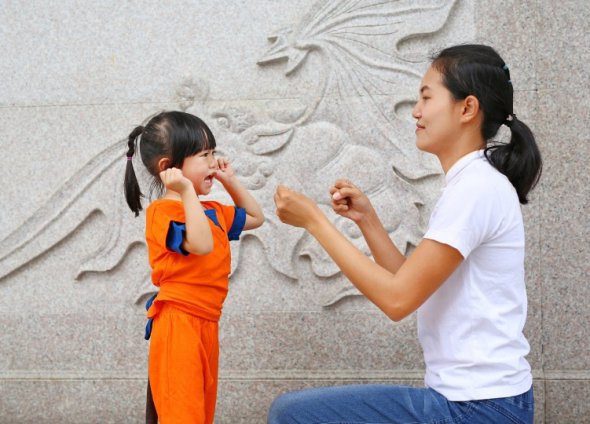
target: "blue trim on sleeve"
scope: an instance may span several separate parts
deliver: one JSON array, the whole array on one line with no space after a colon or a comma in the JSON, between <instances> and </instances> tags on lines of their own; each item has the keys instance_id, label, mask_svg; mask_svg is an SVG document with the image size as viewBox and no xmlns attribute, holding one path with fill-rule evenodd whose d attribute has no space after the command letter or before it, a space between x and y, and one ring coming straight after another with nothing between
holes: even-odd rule
<instances>
[{"instance_id":1,"label":"blue trim on sleeve","mask_svg":"<svg viewBox=\"0 0 590 424\"><path fill-rule=\"evenodd\" d=\"M246 212L244 208L235 207L235 214L233 222L231 227L228 233L228 240L238 240L241 233L244 227L246 219Z\"/></svg>"},{"instance_id":2,"label":"blue trim on sleeve","mask_svg":"<svg viewBox=\"0 0 590 424\"><path fill-rule=\"evenodd\" d=\"M166 246L167 248L184 256L186 256L190 253L181 247L184 239L184 235L186 231L186 224L175 221L171 221L168 231L166 241Z\"/></svg>"}]
</instances>

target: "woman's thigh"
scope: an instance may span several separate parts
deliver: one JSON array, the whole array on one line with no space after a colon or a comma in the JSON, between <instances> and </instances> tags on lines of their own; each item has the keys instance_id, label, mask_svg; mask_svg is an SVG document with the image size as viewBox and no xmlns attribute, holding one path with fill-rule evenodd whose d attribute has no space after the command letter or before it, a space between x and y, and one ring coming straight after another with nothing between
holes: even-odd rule
<instances>
[{"instance_id":1,"label":"woman's thigh","mask_svg":"<svg viewBox=\"0 0 590 424\"><path fill-rule=\"evenodd\" d=\"M505 404L506 399L463 402L451 402L435 391L427 388L416 388L405 386L383 385L352 385L345 386L310 389L286 394L279 397L272 404L268 417L268 424L415 424L422 423L427 424L532 423L532 409L523 415L530 415L530 419L520 414L521 409L516 401Z\"/></svg>"}]
</instances>

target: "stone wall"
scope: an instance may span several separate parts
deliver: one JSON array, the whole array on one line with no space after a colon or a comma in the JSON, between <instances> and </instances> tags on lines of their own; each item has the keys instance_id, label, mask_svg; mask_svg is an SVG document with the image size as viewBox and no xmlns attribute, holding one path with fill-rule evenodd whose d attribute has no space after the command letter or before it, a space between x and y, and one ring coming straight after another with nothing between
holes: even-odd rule
<instances>
[{"instance_id":1,"label":"stone wall","mask_svg":"<svg viewBox=\"0 0 590 424\"><path fill-rule=\"evenodd\" d=\"M474 41L492 44L509 63L516 92L515 113L533 128L546 161L542 181L524 210L527 233L528 336L532 349L529 358L534 370L538 423L590 423L590 361L588 295L590 236L586 216L590 199L587 87L590 83L590 38L586 29L590 8L586 1L440 0L409 1L261 0L254 2L205 0L197 2L67 2L56 3L3 1L0 5L0 109L0 174L2 181L0 220L0 417L1 423L142 423L145 397L147 346L143 338L146 299L152 291L143 236L143 215L135 219L121 197L126 135L149 116L164 109L181 109L197 114L210 124L221 152L231 158L243 180L264 207L268 222L234 242L230 291L221 322L221 364L217 424L263 423L269 404L278 393L303 387L360 382L395 382L420 385L424 369L413 316L393 324L350 285L312 239L299 230L282 225L275 217L272 195L278 182L306 192L328 209L327 188L336 177L349 177L368 192L398 248L409 252L420 239L442 182L437 161L415 150L411 110L429 54L449 44ZM363 250L359 232L349 223L331 214L334 223ZM218 188L211 198L228 200Z\"/></svg>"}]
</instances>

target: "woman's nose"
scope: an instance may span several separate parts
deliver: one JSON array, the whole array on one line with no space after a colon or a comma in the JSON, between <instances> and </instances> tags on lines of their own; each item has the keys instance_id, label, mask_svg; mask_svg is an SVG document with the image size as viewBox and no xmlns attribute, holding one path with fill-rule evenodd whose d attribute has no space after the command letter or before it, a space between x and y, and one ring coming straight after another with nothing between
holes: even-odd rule
<instances>
[{"instance_id":1,"label":"woman's nose","mask_svg":"<svg viewBox=\"0 0 590 424\"><path fill-rule=\"evenodd\" d=\"M412 111L412 115L415 119L419 119L421 116L420 111L419 113L419 108L418 103L416 103Z\"/></svg>"}]
</instances>

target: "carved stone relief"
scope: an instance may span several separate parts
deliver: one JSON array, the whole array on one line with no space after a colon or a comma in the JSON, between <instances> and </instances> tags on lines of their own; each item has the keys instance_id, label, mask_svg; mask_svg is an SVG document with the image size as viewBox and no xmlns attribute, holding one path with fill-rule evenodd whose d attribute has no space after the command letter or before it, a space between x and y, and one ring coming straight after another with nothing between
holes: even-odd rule
<instances>
[{"instance_id":1,"label":"carved stone relief","mask_svg":"<svg viewBox=\"0 0 590 424\"><path fill-rule=\"evenodd\" d=\"M428 62L424 54L404 53L400 47L405 40L440 31L456 1L394 1L356 0L351 1L318 1L297 25L276 32L268 38L272 45L257 60L259 67L269 67L284 74L284 79L296 79L306 67L312 67L317 79L316 96L297 100L287 99L266 102L238 101L223 103L210 100L208 84L189 75L177 87L178 107L203 118L211 127L218 141L218 151L230 158L242 180L263 206L267 221L262 227L243 237L257 237L263 245L271 266L286 276L299 279L296 263L303 257L308 258L318 288L317 297L309 300L330 306L347 296L358 294L316 242L302 230L282 225L274 213L273 194L277 184L285 184L312 197L357 247L369 254L360 232L351 222L331 213L327 188L338 178L349 178L368 194L395 244L405 253L420 241L432 198L440 184L440 171L434 158L422 154L415 148L413 133L414 123L403 116L414 103L414 91ZM101 212L109 222L109 233L96 253L80 264L77 278L90 271L101 272L113 269L135 243L144 243L144 220L133 216L125 204L122 188L126 142L119 140L86 164L22 225L2 240L0 250L0 279L33 260L70 235L93 213ZM154 290L147 270L130 302L138 305ZM240 241L234 243L232 272L239 267ZM215 190L212 196L229 201L222 191ZM148 176L143 172L140 177L143 187L148 187Z\"/></svg>"}]
</instances>

